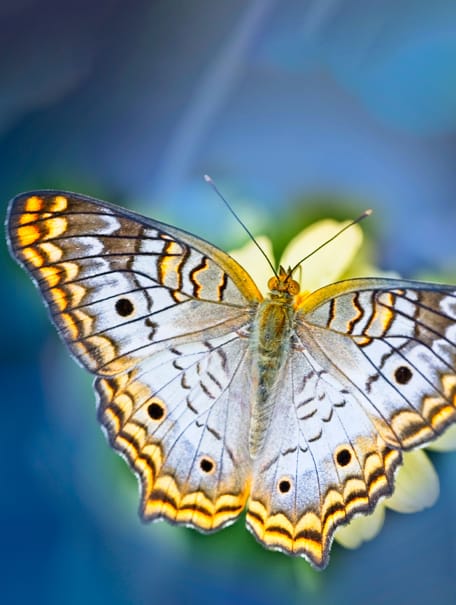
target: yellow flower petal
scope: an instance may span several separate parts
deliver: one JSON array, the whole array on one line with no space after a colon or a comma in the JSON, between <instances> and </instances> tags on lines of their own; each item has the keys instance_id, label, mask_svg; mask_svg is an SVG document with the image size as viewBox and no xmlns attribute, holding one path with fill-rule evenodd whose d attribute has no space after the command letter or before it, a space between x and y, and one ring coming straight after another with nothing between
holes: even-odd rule
<instances>
[{"instance_id":1,"label":"yellow flower petal","mask_svg":"<svg viewBox=\"0 0 456 605\"><path fill-rule=\"evenodd\" d=\"M438 439L431 443L426 446L427 449L431 449L437 451L449 451L456 450L456 423L447 429Z\"/></svg>"},{"instance_id":2,"label":"yellow flower petal","mask_svg":"<svg viewBox=\"0 0 456 605\"><path fill-rule=\"evenodd\" d=\"M394 493L391 497L384 501L386 506L396 511L409 513L416 512L433 505L437 500L439 493L439 482L437 474L430 460L422 450L417 450L410 452L403 453L404 463L396 475L396 485Z\"/></svg>"},{"instance_id":3,"label":"yellow flower petal","mask_svg":"<svg viewBox=\"0 0 456 605\"><path fill-rule=\"evenodd\" d=\"M373 539L379 532L384 522L385 512L383 503L380 503L371 515L367 516L357 516L347 525L338 528L335 534L335 540L340 544L346 548L353 549L357 548L364 542Z\"/></svg>"},{"instance_id":4,"label":"yellow flower petal","mask_svg":"<svg viewBox=\"0 0 456 605\"><path fill-rule=\"evenodd\" d=\"M313 290L338 280L348 268L358 251L363 241L362 230L358 225L354 225L321 250L307 260L294 274L294 278L301 283L301 288L305 290ZM333 236L347 224L328 219L317 222L304 230L289 243L285 250L280 263L286 269L294 266L304 257Z\"/></svg>"},{"instance_id":5,"label":"yellow flower petal","mask_svg":"<svg viewBox=\"0 0 456 605\"><path fill-rule=\"evenodd\" d=\"M303 289L312 291L340 279L355 257L363 241L362 229L355 225L333 242L310 258L296 271L294 278L300 281ZM301 259L337 233L348 223L327 219L317 222L304 230L291 240L284 252L280 264L286 268L295 266ZM267 282L271 276L271 270L253 242L248 242L244 247L230 251L230 255L238 261L250 275L263 293L267 293ZM271 241L265 236L259 236L255 239L271 261L275 265Z\"/></svg>"},{"instance_id":6,"label":"yellow flower petal","mask_svg":"<svg viewBox=\"0 0 456 605\"><path fill-rule=\"evenodd\" d=\"M255 282L260 291L264 293L268 292L267 283L272 274L271 269L267 263L266 259L262 257L261 253L252 241L250 241L242 247L228 252L249 274ZM272 244L269 238L265 236L259 236L254 238L270 260L273 266L275 265L273 253Z\"/></svg>"}]
</instances>

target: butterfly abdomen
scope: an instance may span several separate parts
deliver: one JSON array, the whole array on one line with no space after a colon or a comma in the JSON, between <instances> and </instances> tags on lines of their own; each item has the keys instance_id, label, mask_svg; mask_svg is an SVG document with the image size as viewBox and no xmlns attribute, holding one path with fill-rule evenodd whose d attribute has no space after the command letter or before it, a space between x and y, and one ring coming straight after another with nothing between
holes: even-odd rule
<instances>
[{"instance_id":1,"label":"butterfly abdomen","mask_svg":"<svg viewBox=\"0 0 456 605\"><path fill-rule=\"evenodd\" d=\"M291 302L291 298L287 293L282 296L266 300L259 304L254 324L254 328L251 339L251 344L254 362L253 367L256 374L256 394L252 402L252 415L249 436L249 448L252 459L261 450L269 425L273 401L271 394L277 381L281 375L281 370L288 355L293 327L294 313Z\"/></svg>"}]
</instances>

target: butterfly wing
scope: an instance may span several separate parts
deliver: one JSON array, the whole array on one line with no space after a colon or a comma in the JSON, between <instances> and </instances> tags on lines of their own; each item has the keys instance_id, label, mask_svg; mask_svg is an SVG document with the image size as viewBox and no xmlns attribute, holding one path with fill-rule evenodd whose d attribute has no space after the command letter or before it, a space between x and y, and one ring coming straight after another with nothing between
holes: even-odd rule
<instances>
[{"instance_id":1,"label":"butterfly wing","mask_svg":"<svg viewBox=\"0 0 456 605\"><path fill-rule=\"evenodd\" d=\"M370 279L341 282L315 293L307 301L308 308L313 308L303 316L303 330L315 344L322 361L335 358L337 374L346 380L361 396L360 400L376 421L377 427L384 439L394 447L407 450L424 444L436 438L456 417L455 401L456 387L456 291L453 286L398 280Z\"/></svg>"},{"instance_id":2,"label":"butterfly wing","mask_svg":"<svg viewBox=\"0 0 456 605\"><path fill-rule=\"evenodd\" d=\"M249 406L250 379L246 366L248 362L247 342L232 333L221 337L207 338L202 342L185 343L154 355L133 369L114 377L98 377L95 384L99 397L99 419L107 429L111 444L124 455L141 479L141 514L145 520L167 519L172 522L184 524L206 532L214 531L235 520L244 508L248 496L251 470L248 446Z\"/></svg>"},{"instance_id":3,"label":"butterfly wing","mask_svg":"<svg viewBox=\"0 0 456 605\"><path fill-rule=\"evenodd\" d=\"M73 354L87 369L99 375L113 375L126 371L151 354L166 348L172 343L196 340L209 329L212 335L227 333L245 324L249 316L248 306L261 299L261 295L247 273L229 256L208 243L185 232L109 204L78 195L52 192L19 195L10 205L7 222L10 250L19 263L30 273L47 304L56 327Z\"/></svg>"},{"instance_id":4,"label":"butterfly wing","mask_svg":"<svg viewBox=\"0 0 456 605\"><path fill-rule=\"evenodd\" d=\"M273 415L265 441L267 445L255 461L247 522L254 535L268 547L305 556L314 566L322 568L327 564L333 535L337 526L348 522L356 513L371 512L379 499L392 493L394 486L394 472L402 460L401 451L421 445L439 435L447 425L455 419L456 293L452 287L397 280L369 279L343 282L321 289L305 299L298 313L295 339L292 352L274 396Z\"/></svg>"},{"instance_id":5,"label":"butterfly wing","mask_svg":"<svg viewBox=\"0 0 456 605\"><path fill-rule=\"evenodd\" d=\"M251 320L252 307L262 298L248 274L229 256L203 240L185 232L109 204L71 193L42 191L18 196L10 205L7 224L10 250L22 266L30 273L46 302L59 333L77 360L96 376L100 420L107 429L112 445L124 455L141 480L143 516L149 519L163 518L211 531L233 520L243 508L247 495L250 469L248 461L247 436L249 418L248 349L244 326Z\"/></svg>"},{"instance_id":6,"label":"butterfly wing","mask_svg":"<svg viewBox=\"0 0 456 605\"><path fill-rule=\"evenodd\" d=\"M290 358L275 392L270 424L265 439L265 446L254 461L251 498L248 505L247 525L258 540L266 546L289 554L303 556L319 569L327 565L334 532L338 525L348 522L356 512L370 513L380 497L392 493L394 471L402 459L400 452L389 446L379 434L375 424L344 382L337 380L331 370L326 370L311 356L302 351L294 351Z\"/></svg>"}]
</instances>

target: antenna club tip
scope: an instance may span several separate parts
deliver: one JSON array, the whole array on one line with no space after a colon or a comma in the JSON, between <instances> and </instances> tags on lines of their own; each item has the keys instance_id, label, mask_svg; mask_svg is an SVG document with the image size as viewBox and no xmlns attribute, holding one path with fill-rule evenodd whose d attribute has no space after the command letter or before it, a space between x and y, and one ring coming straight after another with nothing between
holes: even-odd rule
<instances>
[{"instance_id":1,"label":"antenna club tip","mask_svg":"<svg viewBox=\"0 0 456 605\"><path fill-rule=\"evenodd\" d=\"M212 178L207 174L203 174L205 175L203 177L206 182L212 184L213 182Z\"/></svg>"},{"instance_id":2,"label":"antenna club tip","mask_svg":"<svg viewBox=\"0 0 456 605\"><path fill-rule=\"evenodd\" d=\"M373 214L373 209L368 209L364 212L364 216L369 216Z\"/></svg>"}]
</instances>

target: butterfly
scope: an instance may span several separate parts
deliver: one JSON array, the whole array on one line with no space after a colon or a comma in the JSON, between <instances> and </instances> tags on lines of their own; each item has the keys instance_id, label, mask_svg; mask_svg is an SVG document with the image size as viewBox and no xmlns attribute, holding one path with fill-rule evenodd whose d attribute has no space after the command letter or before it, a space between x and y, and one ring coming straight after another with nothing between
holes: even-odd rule
<instances>
[{"instance_id":1,"label":"butterfly","mask_svg":"<svg viewBox=\"0 0 456 605\"><path fill-rule=\"evenodd\" d=\"M402 462L402 453L435 439L456 417L456 287L386 278L353 279L330 284L311 293L302 293L292 273L282 267L270 278L265 298L248 274L233 258L210 243L180 229L82 195L56 191L39 191L18 195L9 205L7 224L10 252L32 277L46 303L56 328L76 360L95 376L99 420L105 428L111 445L124 456L140 480L141 514L145 521L163 519L209 533L233 523L246 507L246 525L263 547L305 557L316 569L326 567L335 530L359 514L370 514L380 499L393 494L395 472Z\"/></svg>"}]
</instances>

